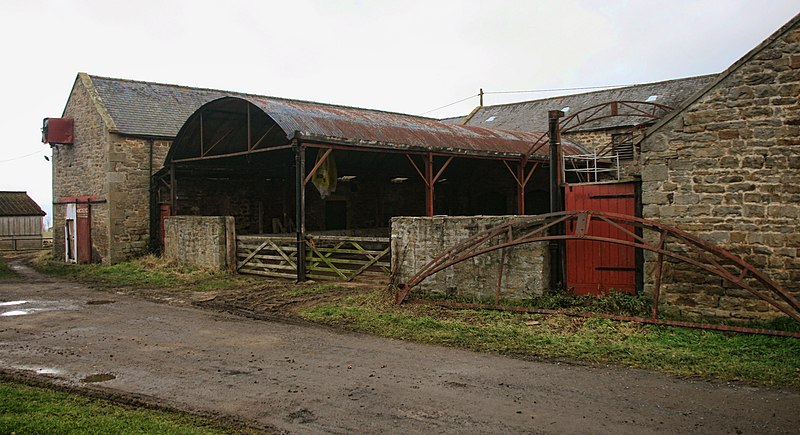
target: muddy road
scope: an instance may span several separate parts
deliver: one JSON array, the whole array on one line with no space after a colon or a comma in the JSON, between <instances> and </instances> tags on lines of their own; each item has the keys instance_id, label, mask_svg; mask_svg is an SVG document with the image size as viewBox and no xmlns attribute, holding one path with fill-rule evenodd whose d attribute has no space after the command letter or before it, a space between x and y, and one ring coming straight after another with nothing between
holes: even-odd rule
<instances>
[{"instance_id":1,"label":"muddy road","mask_svg":"<svg viewBox=\"0 0 800 435\"><path fill-rule=\"evenodd\" d=\"M800 424L800 393L677 378L659 373L615 367L592 367L523 361L499 356L379 338L308 325L254 320L188 306L156 303L120 293L89 289L82 285L38 275L17 261L11 265L22 274L20 279L0 281L0 369L7 373L37 373L56 383L90 389L113 396L130 395L192 412L231 416L271 432L310 433L796 433Z\"/></svg>"}]
</instances>

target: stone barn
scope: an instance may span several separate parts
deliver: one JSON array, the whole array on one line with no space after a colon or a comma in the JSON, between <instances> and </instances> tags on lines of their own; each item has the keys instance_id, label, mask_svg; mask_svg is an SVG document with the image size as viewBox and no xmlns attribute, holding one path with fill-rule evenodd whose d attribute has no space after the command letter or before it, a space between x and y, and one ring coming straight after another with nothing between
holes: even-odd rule
<instances>
[{"instance_id":1,"label":"stone barn","mask_svg":"<svg viewBox=\"0 0 800 435\"><path fill-rule=\"evenodd\" d=\"M720 245L762 269L795 295L800 294L800 137L800 14L717 77L713 81L650 129L642 146L642 188L643 216L679 227ZM666 286L662 288L667 303L683 310L722 317L771 315L766 304L743 290L724 285L719 278L713 278L680 264L666 264ZM655 267L653 256L645 261L649 272Z\"/></svg>"}]
</instances>

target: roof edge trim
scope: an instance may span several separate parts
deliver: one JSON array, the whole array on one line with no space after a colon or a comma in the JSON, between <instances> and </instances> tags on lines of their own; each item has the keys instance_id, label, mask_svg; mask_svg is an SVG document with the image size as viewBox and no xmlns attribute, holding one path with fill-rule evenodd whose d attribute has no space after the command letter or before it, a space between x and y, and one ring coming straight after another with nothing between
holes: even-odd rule
<instances>
[{"instance_id":1,"label":"roof edge trim","mask_svg":"<svg viewBox=\"0 0 800 435\"><path fill-rule=\"evenodd\" d=\"M97 89L94 84L90 75L84 72L79 72L76 81L79 79L87 91L95 107L106 126L109 132L114 133L120 133L120 132L102 100Z\"/></svg>"}]
</instances>

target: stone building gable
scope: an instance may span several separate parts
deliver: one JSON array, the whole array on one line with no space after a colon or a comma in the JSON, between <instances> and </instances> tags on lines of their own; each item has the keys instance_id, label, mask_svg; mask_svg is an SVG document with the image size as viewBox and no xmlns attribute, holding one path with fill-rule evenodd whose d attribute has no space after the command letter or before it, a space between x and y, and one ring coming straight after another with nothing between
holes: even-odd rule
<instances>
[{"instance_id":1,"label":"stone building gable","mask_svg":"<svg viewBox=\"0 0 800 435\"><path fill-rule=\"evenodd\" d=\"M790 291L800 293L800 128L800 16L798 16L722 74L717 81L699 93L683 107L654 126L642 146L642 168L643 216L687 230L730 250L763 270ZM690 311L720 316L763 317L778 313L744 291L725 285L719 280L680 264L669 264L666 268L666 285L662 287L665 303ZM646 272L654 270L654 256L646 257ZM653 287L651 281L646 287L647 292Z\"/></svg>"},{"instance_id":2,"label":"stone building gable","mask_svg":"<svg viewBox=\"0 0 800 435\"><path fill-rule=\"evenodd\" d=\"M74 145L57 145L53 150L52 168L53 172L53 193L54 257L60 259L64 258L65 245L64 234L65 205L63 198L91 196L95 198L95 203L91 205L92 233L92 260L101 262L108 257L108 215L106 183L109 169L108 158L109 124L110 118L102 114L101 106L92 91L91 82L79 75L76 79L62 116L75 119L74 128Z\"/></svg>"}]
</instances>

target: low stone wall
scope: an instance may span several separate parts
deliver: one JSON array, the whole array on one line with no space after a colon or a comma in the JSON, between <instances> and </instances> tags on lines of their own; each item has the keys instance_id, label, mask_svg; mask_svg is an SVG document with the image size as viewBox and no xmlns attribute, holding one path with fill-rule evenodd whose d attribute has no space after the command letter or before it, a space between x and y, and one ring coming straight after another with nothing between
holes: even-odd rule
<instances>
[{"instance_id":1,"label":"low stone wall","mask_svg":"<svg viewBox=\"0 0 800 435\"><path fill-rule=\"evenodd\" d=\"M165 219L165 246L164 257L175 260L180 264L215 269L226 269L230 271L235 271L236 265L236 242L234 228L234 218L229 216L215 216L211 217L199 216L173 216Z\"/></svg>"},{"instance_id":2,"label":"low stone wall","mask_svg":"<svg viewBox=\"0 0 800 435\"><path fill-rule=\"evenodd\" d=\"M513 216L467 216L463 217L396 217L391 220L391 249L393 274L398 282L405 282L427 263L447 249L473 235L514 218ZM460 263L430 276L411 292L419 294L454 296L464 298L494 299L497 286L501 251L497 250ZM549 285L549 257L546 243L539 242L507 248L500 295L504 300L518 300L545 293Z\"/></svg>"}]
</instances>

